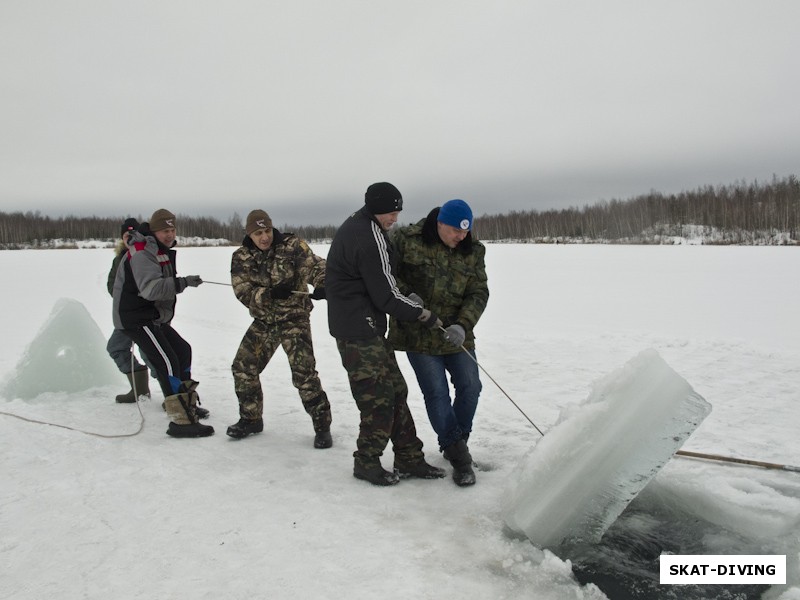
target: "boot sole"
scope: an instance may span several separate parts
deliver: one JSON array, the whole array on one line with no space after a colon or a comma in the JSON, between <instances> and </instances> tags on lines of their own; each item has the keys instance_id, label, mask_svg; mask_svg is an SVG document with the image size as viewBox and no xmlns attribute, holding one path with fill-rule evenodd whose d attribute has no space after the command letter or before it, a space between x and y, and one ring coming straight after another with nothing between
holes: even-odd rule
<instances>
[{"instance_id":1,"label":"boot sole","mask_svg":"<svg viewBox=\"0 0 800 600\"><path fill-rule=\"evenodd\" d=\"M441 472L422 474L416 474L408 472L404 472L397 469L395 469L395 472L401 480L402 479L416 478L423 479L438 479L446 477L446 473L443 469Z\"/></svg>"},{"instance_id":2,"label":"boot sole","mask_svg":"<svg viewBox=\"0 0 800 600\"><path fill-rule=\"evenodd\" d=\"M229 431L226 431L226 435L228 436L232 439L237 439L235 440L243 439L249 436L258 434L263 432L257 432L237 433L233 433Z\"/></svg>"},{"instance_id":3,"label":"boot sole","mask_svg":"<svg viewBox=\"0 0 800 600\"><path fill-rule=\"evenodd\" d=\"M209 432L186 433L174 432L167 430L167 435L174 438L191 438L208 437L214 435L214 431L213 429Z\"/></svg>"}]
</instances>

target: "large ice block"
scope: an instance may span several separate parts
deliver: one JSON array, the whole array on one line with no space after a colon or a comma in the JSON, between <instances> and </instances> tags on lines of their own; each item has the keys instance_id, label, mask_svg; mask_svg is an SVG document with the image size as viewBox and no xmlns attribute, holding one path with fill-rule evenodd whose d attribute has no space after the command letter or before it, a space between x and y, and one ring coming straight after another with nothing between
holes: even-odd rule
<instances>
[{"instance_id":1,"label":"large ice block","mask_svg":"<svg viewBox=\"0 0 800 600\"><path fill-rule=\"evenodd\" d=\"M505 524L513 531L524 534L538 546L554 548L568 543L597 542L629 503L657 473L710 412L712 407L653 350L645 350L621 368L596 382L588 398L580 404L563 411L556 424L521 461L511 474L504 501Z\"/></svg>"},{"instance_id":2,"label":"large ice block","mask_svg":"<svg viewBox=\"0 0 800 600\"><path fill-rule=\"evenodd\" d=\"M3 393L6 397L32 398L44 392L78 392L94 387L124 382L124 378L106 352L106 339L84 305L73 299L61 298L56 303L48 319L22 355L14 373L5 382Z\"/></svg>"}]
</instances>

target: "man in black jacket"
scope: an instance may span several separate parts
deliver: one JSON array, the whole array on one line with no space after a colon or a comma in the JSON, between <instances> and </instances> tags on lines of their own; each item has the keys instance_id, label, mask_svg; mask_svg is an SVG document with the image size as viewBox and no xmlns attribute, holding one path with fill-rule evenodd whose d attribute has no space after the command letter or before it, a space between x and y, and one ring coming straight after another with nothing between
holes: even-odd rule
<instances>
[{"instance_id":1,"label":"man in black jacket","mask_svg":"<svg viewBox=\"0 0 800 600\"><path fill-rule=\"evenodd\" d=\"M429 465L424 459L423 444L416 434L415 424L406 401L408 388L396 361L393 349L386 339L387 313L401 320L409 321L418 320L430 327L441 326L441 321L421 304L399 293L394 276L394 254L386 233L395 223L402 208L402 196L394 185L383 182L370 185L365 195L365 206L350 216L337 231L327 256L326 283L330 334L334 337L350 382L351 390L361 415L360 431L354 456L354 476L377 485L394 485L403 477L413 476L428 479L444 477L444 470ZM391 438L395 455L393 472L384 470L379 459Z\"/></svg>"}]
</instances>

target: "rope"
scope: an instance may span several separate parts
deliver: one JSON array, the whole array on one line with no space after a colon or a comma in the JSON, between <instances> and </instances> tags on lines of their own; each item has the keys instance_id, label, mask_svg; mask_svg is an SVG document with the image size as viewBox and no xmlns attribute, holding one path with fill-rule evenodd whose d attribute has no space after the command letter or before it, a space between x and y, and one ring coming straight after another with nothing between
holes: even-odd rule
<instances>
[{"instance_id":1,"label":"rope","mask_svg":"<svg viewBox=\"0 0 800 600\"><path fill-rule=\"evenodd\" d=\"M540 435L544 436L544 434L538 427L518 405L502 387L483 367L472 354L468 350L462 343L461 348L496 386L527 420L536 430ZM446 334L446 329L440 325L439 329Z\"/></svg>"},{"instance_id":2,"label":"rope","mask_svg":"<svg viewBox=\"0 0 800 600\"><path fill-rule=\"evenodd\" d=\"M0 410L0 414L22 420L27 422L61 428L92 436L109 439L132 437L138 435L143 430L144 422L144 416L137 400L137 407L139 407L140 419L139 428L134 433L120 434L104 434L85 430L55 423L33 419L10 413Z\"/></svg>"}]
</instances>

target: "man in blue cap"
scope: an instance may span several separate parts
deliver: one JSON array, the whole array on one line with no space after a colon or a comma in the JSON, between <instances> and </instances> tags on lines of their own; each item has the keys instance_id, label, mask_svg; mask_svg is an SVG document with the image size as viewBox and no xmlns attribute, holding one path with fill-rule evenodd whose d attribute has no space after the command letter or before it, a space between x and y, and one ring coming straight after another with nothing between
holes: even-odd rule
<instances>
[{"instance_id":1,"label":"man in blue cap","mask_svg":"<svg viewBox=\"0 0 800 600\"><path fill-rule=\"evenodd\" d=\"M401 292L428 308L441 319L443 327L434 329L423 327L412 321L402 321L393 317L390 322L389 341L396 350L406 352L423 394L430 422L438 437L440 448L453 467L453 481L461 487L475 484L472 458L467 444L482 387L476 359L474 329L486 306L489 295L485 265L485 247L471 235L473 216L469 205L461 199L454 199L431 211L427 218L415 224L398 229L392 239L397 256L397 281ZM449 372L455 393L452 403L447 378Z\"/></svg>"}]
</instances>

